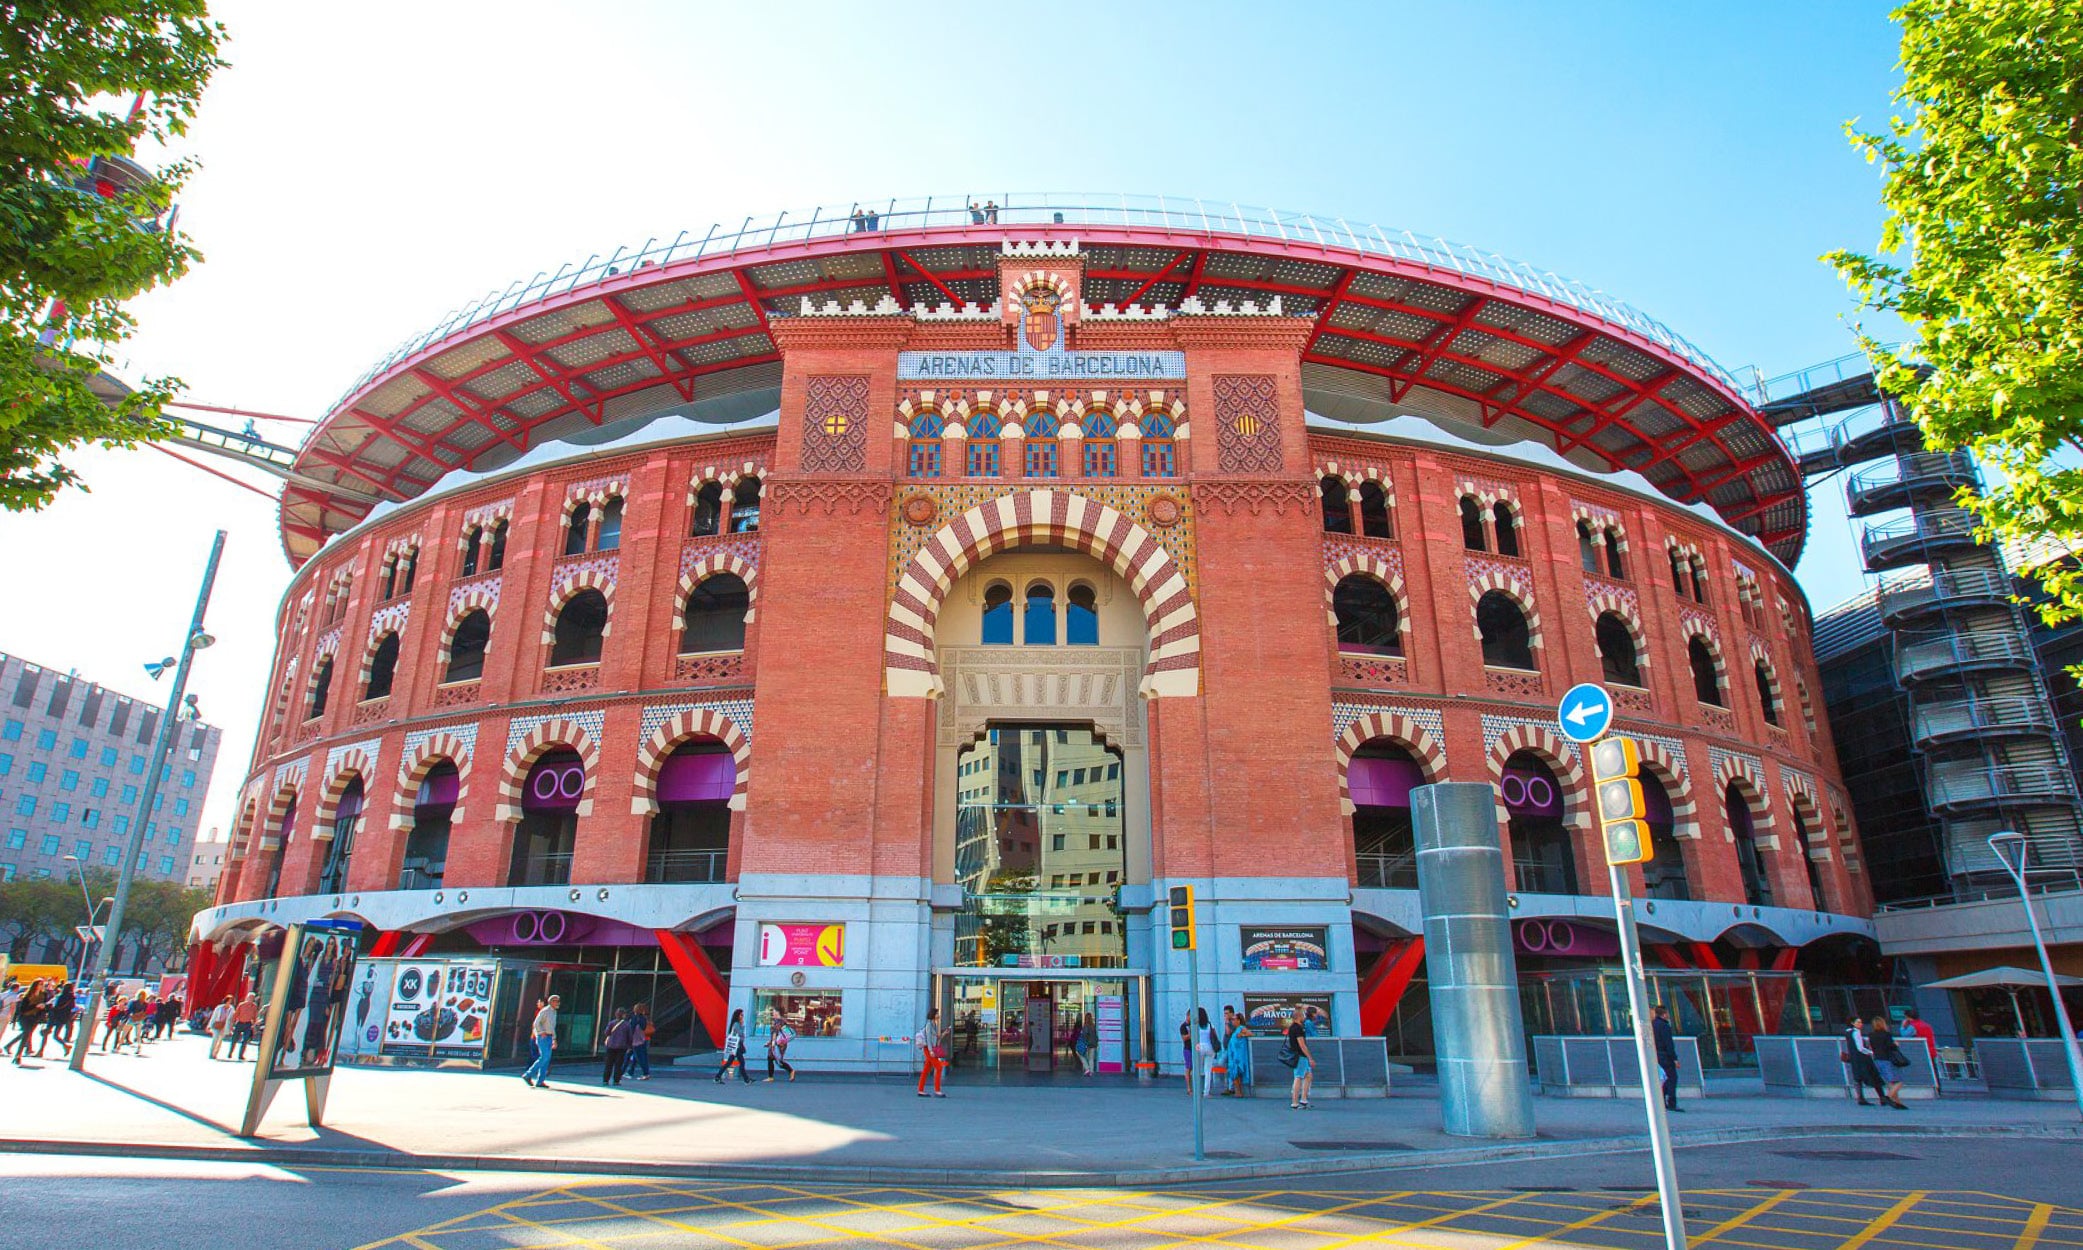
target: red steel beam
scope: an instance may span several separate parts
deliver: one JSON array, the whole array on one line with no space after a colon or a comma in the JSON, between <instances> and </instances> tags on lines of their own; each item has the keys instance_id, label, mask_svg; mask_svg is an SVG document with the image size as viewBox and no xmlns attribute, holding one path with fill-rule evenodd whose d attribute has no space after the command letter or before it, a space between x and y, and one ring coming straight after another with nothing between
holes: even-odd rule
<instances>
[{"instance_id":1,"label":"red steel beam","mask_svg":"<svg viewBox=\"0 0 2083 1250\"><path fill-rule=\"evenodd\" d=\"M1384 952L1360 989L1362 1036L1379 1037L1385 1030L1397 1006L1424 960L1425 938L1415 935L1392 953Z\"/></svg>"},{"instance_id":2,"label":"red steel beam","mask_svg":"<svg viewBox=\"0 0 2083 1250\"><path fill-rule=\"evenodd\" d=\"M954 307L959 308L968 303L937 277L902 249L897 249L897 256L943 293Z\"/></svg>"},{"instance_id":3,"label":"red steel beam","mask_svg":"<svg viewBox=\"0 0 2083 1250\"><path fill-rule=\"evenodd\" d=\"M1169 275L1194 254L1190 250L1180 253L1161 270L1138 287L1133 294L1126 299L1117 303L1116 307L1125 308L1136 305L1147 292ZM1096 277L1113 277L1117 275L1097 272L1087 276Z\"/></svg>"}]
</instances>

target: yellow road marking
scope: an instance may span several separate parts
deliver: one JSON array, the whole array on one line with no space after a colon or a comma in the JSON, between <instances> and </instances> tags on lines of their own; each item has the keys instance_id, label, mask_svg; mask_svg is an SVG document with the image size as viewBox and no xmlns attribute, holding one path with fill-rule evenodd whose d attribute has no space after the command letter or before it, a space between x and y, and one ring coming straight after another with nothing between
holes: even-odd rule
<instances>
[{"instance_id":1,"label":"yellow road marking","mask_svg":"<svg viewBox=\"0 0 2083 1250\"><path fill-rule=\"evenodd\" d=\"M1658 1195L1654 1193L1645 1194L1622 1206L1613 1207L1570 1223L1558 1226L1531 1237L1507 1243L1491 1250L1520 1250L1524 1247L1545 1242L1550 1236L1557 1236L1591 1227L1618 1216L1639 1210L1658 1201Z\"/></svg>"},{"instance_id":2,"label":"yellow road marking","mask_svg":"<svg viewBox=\"0 0 2083 1250\"><path fill-rule=\"evenodd\" d=\"M1917 1205L1926 1195L1925 1191L1914 1191L1905 1195L1891 1206L1882 1214L1871 1221L1859 1232L1839 1246L1837 1250L1857 1250L1876 1238Z\"/></svg>"},{"instance_id":3,"label":"yellow road marking","mask_svg":"<svg viewBox=\"0 0 2083 1250\"><path fill-rule=\"evenodd\" d=\"M1691 1245L1719 1239L1791 1198L1800 1191L1783 1189L1735 1216L1715 1225L1697 1237L1688 1238Z\"/></svg>"},{"instance_id":4,"label":"yellow road marking","mask_svg":"<svg viewBox=\"0 0 2083 1250\"><path fill-rule=\"evenodd\" d=\"M2014 1246L2014 1250L2031 1250L2036 1245L2052 1217L2053 1209L2052 1204L2041 1203L2035 1204Z\"/></svg>"}]
</instances>

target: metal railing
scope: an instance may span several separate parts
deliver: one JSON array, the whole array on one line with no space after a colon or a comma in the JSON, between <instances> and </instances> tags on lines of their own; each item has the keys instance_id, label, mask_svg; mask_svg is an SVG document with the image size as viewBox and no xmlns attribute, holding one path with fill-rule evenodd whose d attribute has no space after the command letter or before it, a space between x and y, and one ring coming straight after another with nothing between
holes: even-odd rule
<instances>
[{"instance_id":1,"label":"metal railing","mask_svg":"<svg viewBox=\"0 0 2083 1250\"><path fill-rule=\"evenodd\" d=\"M647 858L645 879L647 883L713 883L725 880L727 849L710 850L679 850L651 851Z\"/></svg>"},{"instance_id":2,"label":"metal railing","mask_svg":"<svg viewBox=\"0 0 2083 1250\"><path fill-rule=\"evenodd\" d=\"M1973 485L1976 473L1970 461L1958 454L1922 452L1910 454L1872 464L1852 473L1847 480L1847 492L1853 497L1889 487L1909 485L1927 481L1953 486Z\"/></svg>"},{"instance_id":3,"label":"metal railing","mask_svg":"<svg viewBox=\"0 0 2083 1250\"><path fill-rule=\"evenodd\" d=\"M1970 569L1946 570L1934 569L1928 581L1883 587L1878 594L1878 608L1884 618L1924 606L1965 599L2007 601L2012 593L2010 579L1996 570Z\"/></svg>"},{"instance_id":4,"label":"metal railing","mask_svg":"<svg viewBox=\"0 0 2083 1250\"><path fill-rule=\"evenodd\" d=\"M1899 680L1912 680L1936 671L1958 667L1998 664L2021 665L2033 663L2032 650L2023 639L2008 633L1964 633L1943 635L1924 641L1899 640L1896 655L1896 673Z\"/></svg>"},{"instance_id":5,"label":"metal railing","mask_svg":"<svg viewBox=\"0 0 2083 1250\"><path fill-rule=\"evenodd\" d=\"M403 359L473 325L642 267L671 265L721 255L757 252L855 233L886 233L984 224L1153 228L1188 235L1232 237L1346 249L1498 284L1559 303L1648 339L1679 356L1738 394L1753 394L1697 346L1649 316L1589 286L1495 253L1435 237L1332 217L1194 198L1096 193L981 192L965 195L864 201L744 219L736 228L716 224L701 234L683 230L669 241L657 236L514 282L456 309L432 327L400 344L345 390L333 408ZM994 203L987 223L979 223L971 204Z\"/></svg>"},{"instance_id":6,"label":"metal railing","mask_svg":"<svg viewBox=\"0 0 2083 1250\"><path fill-rule=\"evenodd\" d=\"M441 888L443 881L443 873L430 871L424 863L418 864L408 861L401 870L397 890L429 890Z\"/></svg>"},{"instance_id":7,"label":"metal railing","mask_svg":"<svg viewBox=\"0 0 2083 1250\"><path fill-rule=\"evenodd\" d=\"M1945 509L1899 517L1865 526L1861 536L1861 553L1868 562L1892 556L1912 547L1935 543L1973 544L1977 521L1973 514L1957 509Z\"/></svg>"},{"instance_id":8,"label":"metal railing","mask_svg":"<svg viewBox=\"0 0 2083 1250\"><path fill-rule=\"evenodd\" d=\"M2051 732L2053 723L2045 707L2036 700L2016 697L1970 699L1918 705L1913 712L1913 735L1920 741L2000 729L2025 729Z\"/></svg>"},{"instance_id":9,"label":"metal railing","mask_svg":"<svg viewBox=\"0 0 2083 1250\"><path fill-rule=\"evenodd\" d=\"M1360 853L1356 855L1356 869L1359 887L1383 889L1416 889L1418 885L1415 850L1393 853Z\"/></svg>"},{"instance_id":10,"label":"metal railing","mask_svg":"<svg viewBox=\"0 0 2083 1250\"><path fill-rule=\"evenodd\" d=\"M1898 900L1877 904L1876 912L1888 912L1920 910L1963 903L1991 901L2014 902L2020 895L2015 883L2007 882L2000 885L1966 887L1949 893ZM2034 896L2083 891L2083 871L2035 869L2026 890Z\"/></svg>"},{"instance_id":11,"label":"metal railing","mask_svg":"<svg viewBox=\"0 0 2083 1250\"><path fill-rule=\"evenodd\" d=\"M1782 436L1797 457L1807 457L1826 452L1839 452L1861 439L1895 425L1904 436L1917 436L1917 430L1913 423L1898 419L1896 409L1884 404L1873 404L1853 411L1842 418L1826 425L1811 425L1782 430Z\"/></svg>"},{"instance_id":12,"label":"metal railing","mask_svg":"<svg viewBox=\"0 0 2083 1250\"><path fill-rule=\"evenodd\" d=\"M573 856L571 852L519 856L514 860L507 884L512 887L550 885L564 885L569 883Z\"/></svg>"},{"instance_id":13,"label":"metal railing","mask_svg":"<svg viewBox=\"0 0 2083 1250\"><path fill-rule=\"evenodd\" d=\"M2064 770L2051 765L2022 765L2000 766L1971 765L1966 767L1934 767L1931 772L1931 797L1934 806L1952 806L2017 798L2055 798L2068 796L2070 779Z\"/></svg>"},{"instance_id":14,"label":"metal railing","mask_svg":"<svg viewBox=\"0 0 2083 1250\"><path fill-rule=\"evenodd\" d=\"M1872 363L1863 351L1856 351L1840 357L1766 379L1756 377L1746 389L1752 403L1758 406L1807 394L1825 387L1847 382L1872 373Z\"/></svg>"}]
</instances>

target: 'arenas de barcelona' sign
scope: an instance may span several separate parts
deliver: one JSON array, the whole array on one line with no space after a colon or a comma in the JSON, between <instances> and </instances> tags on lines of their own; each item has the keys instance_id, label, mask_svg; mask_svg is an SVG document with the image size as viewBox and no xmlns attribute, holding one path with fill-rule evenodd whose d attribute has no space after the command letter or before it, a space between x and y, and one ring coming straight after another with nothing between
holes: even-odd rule
<instances>
[{"instance_id":1,"label":"'arenas de barcelona' sign","mask_svg":"<svg viewBox=\"0 0 2083 1250\"><path fill-rule=\"evenodd\" d=\"M1185 378L1185 354L1180 351L1066 351L1057 346L1047 351L984 352L968 351L900 351L897 376L901 380L972 380L1058 382L1113 380L1181 380Z\"/></svg>"}]
</instances>

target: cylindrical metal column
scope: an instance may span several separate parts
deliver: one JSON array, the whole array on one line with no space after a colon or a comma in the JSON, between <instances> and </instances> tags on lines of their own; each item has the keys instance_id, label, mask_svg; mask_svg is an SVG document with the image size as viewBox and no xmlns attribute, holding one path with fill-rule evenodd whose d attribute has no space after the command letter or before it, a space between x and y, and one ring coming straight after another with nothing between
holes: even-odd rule
<instances>
[{"instance_id":1,"label":"cylindrical metal column","mask_svg":"<svg viewBox=\"0 0 2083 1250\"><path fill-rule=\"evenodd\" d=\"M1444 1131L1453 1135L1510 1138L1534 1137L1533 1105L1506 896L1503 853L1498 835L1495 790L1487 784L1438 782L1411 790L1417 869Z\"/></svg>"}]
</instances>

